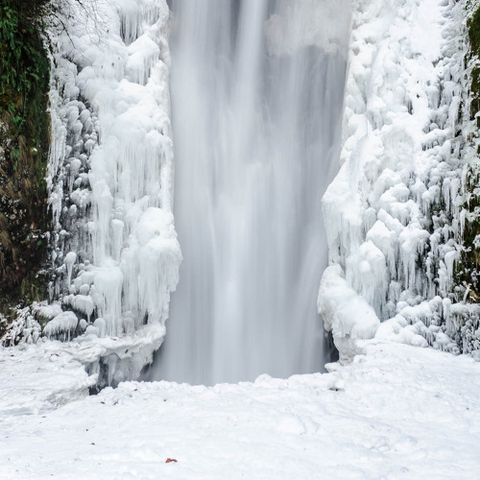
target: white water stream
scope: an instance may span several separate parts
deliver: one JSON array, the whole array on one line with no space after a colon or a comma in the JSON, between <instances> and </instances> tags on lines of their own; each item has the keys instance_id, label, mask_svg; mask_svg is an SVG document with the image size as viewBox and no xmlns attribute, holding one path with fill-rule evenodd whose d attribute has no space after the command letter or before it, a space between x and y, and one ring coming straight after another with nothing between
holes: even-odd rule
<instances>
[{"instance_id":1,"label":"white water stream","mask_svg":"<svg viewBox=\"0 0 480 480\"><path fill-rule=\"evenodd\" d=\"M317 371L323 367L323 330L316 311L316 297L322 272L326 265L326 245L320 199L337 168L350 22L349 0L173 0L172 67L171 78L176 175L175 182L175 221L184 257L178 290L172 297L170 317L167 323L167 339L154 364L154 378L197 383L210 383L251 379L262 373L285 377L290 374Z\"/></svg>"}]
</instances>

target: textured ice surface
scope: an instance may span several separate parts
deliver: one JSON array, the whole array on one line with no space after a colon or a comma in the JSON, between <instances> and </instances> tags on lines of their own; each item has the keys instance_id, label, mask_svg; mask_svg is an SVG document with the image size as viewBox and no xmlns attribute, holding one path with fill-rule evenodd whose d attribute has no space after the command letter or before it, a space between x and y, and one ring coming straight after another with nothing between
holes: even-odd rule
<instances>
[{"instance_id":1,"label":"textured ice surface","mask_svg":"<svg viewBox=\"0 0 480 480\"><path fill-rule=\"evenodd\" d=\"M98 337L112 337L127 350L129 359L135 350L142 361L150 361L152 351L159 347L164 331L163 325L167 317L170 292L176 288L181 254L173 223L172 207L172 149L168 86L169 54L167 42L169 11L165 0L69 2L66 8L68 16L67 31L54 31L53 78L51 94L53 134L48 183L55 226L57 280L52 286L52 297L62 300L63 308L74 312L64 312L49 322L45 330L46 335L66 338L86 332L78 341L83 345L97 342ZM122 357L115 346L108 350L109 341L91 349L118 366ZM145 354L138 351L147 338L153 339ZM75 314L81 320L74 329ZM135 348L125 348L130 341ZM151 327L151 335L145 332Z\"/></svg>"},{"instance_id":2,"label":"textured ice surface","mask_svg":"<svg viewBox=\"0 0 480 480\"><path fill-rule=\"evenodd\" d=\"M44 329L44 334L48 337L53 338L61 336L63 340L70 340L73 336L77 328L78 324L78 319L75 313L68 311L63 311L57 315L51 320L47 323Z\"/></svg>"},{"instance_id":3,"label":"textured ice surface","mask_svg":"<svg viewBox=\"0 0 480 480\"><path fill-rule=\"evenodd\" d=\"M335 343L340 353L340 362L351 361L360 348L361 340L373 338L380 323L372 306L349 286L342 275L342 270L338 264L327 268L324 273L318 299L318 310L324 320L324 329L332 332Z\"/></svg>"},{"instance_id":4,"label":"textured ice surface","mask_svg":"<svg viewBox=\"0 0 480 480\"><path fill-rule=\"evenodd\" d=\"M357 0L354 4L353 30L350 51L350 67L346 90L342 168L323 198L331 262L341 267L348 286L364 298L375 311L380 320L395 319L389 323L397 340L401 337L397 331L407 325L415 325L415 334L423 335L429 343L451 351L459 350L455 341L445 342L444 334L458 335L451 323L449 306L460 299L452 293L454 266L459 250L457 242L461 233L462 136L457 133L462 129L461 111L465 42L463 2L432 0L403 0L395 2ZM321 297L339 297L327 271L322 282ZM355 315L355 321L367 323L370 316ZM326 317L327 326L336 327ZM383 327L381 335L386 336L387 327ZM345 303L351 297L345 294Z\"/></svg>"}]
</instances>

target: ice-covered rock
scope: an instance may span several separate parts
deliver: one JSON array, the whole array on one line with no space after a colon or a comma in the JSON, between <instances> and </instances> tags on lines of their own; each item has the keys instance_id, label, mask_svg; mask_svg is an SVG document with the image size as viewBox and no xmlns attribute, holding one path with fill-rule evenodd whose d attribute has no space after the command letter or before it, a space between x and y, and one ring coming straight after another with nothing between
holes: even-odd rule
<instances>
[{"instance_id":1,"label":"ice-covered rock","mask_svg":"<svg viewBox=\"0 0 480 480\"><path fill-rule=\"evenodd\" d=\"M345 97L344 137L340 171L323 198L331 262L343 270L347 286L373 308L381 320L389 320L378 331L379 336L419 345L429 344L454 352L459 350L460 325L453 328L447 312L435 299L437 295L455 302L462 300L453 289L455 269L461 232L462 177L464 140L461 134L463 123L462 98L465 88L464 58L465 54L464 2L430 0L389 2L381 0L359 0L354 3L353 25L350 58L350 68ZM332 267L325 272L320 291L319 306L323 309L333 301L323 297L330 294ZM340 300L337 309L342 313L349 307ZM344 295L348 303L352 295Z\"/></svg>"},{"instance_id":2,"label":"ice-covered rock","mask_svg":"<svg viewBox=\"0 0 480 480\"><path fill-rule=\"evenodd\" d=\"M56 316L51 320L47 323L43 331L44 335L50 338L58 338L64 340L70 340L74 335L78 325L78 319L74 312L68 311L64 311Z\"/></svg>"},{"instance_id":3,"label":"ice-covered rock","mask_svg":"<svg viewBox=\"0 0 480 480\"><path fill-rule=\"evenodd\" d=\"M344 362L350 360L357 354L361 352L361 346L359 341L373 338L380 323L379 319L371 305L349 285L343 276L340 265L335 265L327 268L324 273L318 299L318 310L323 320L325 329L332 332L335 344L340 354L340 361Z\"/></svg>"},{"instance_id":4,"label":"ice-covered rock","mask_svg":"<svg viewBox=\"0 0 480 480\"><path fill-rule=\"evenodd\" d=\"M82 345L110 336L123 338L122 349L131 340L132 344L139 345L133 338L137 330L151 324L155 335L144 335L141 344L149 352L137 354L146 362L161 343L164 322L167 318L170 293L176 287L181 254L175 231L172 212L172 171L173 153L169 113L170 105L168 80L169 68L168 31L169 9L165 0L134 0L90 1L66 3L64 11L69 18L50 33L54 41L51 97L52 111L52 145L48 176L48 183L55 230L53 245L56 251L57 278L51 289L51 297L62 300L63 308L71 311L62 313L47 324L44 334L68 339L83 332ZM115 346L92 349L101 357L118 354ZM74 319L82 321L85 328L74 326ZM152 338L152 346L147 346L147 338Z\"/></svg>"}]
</instances>

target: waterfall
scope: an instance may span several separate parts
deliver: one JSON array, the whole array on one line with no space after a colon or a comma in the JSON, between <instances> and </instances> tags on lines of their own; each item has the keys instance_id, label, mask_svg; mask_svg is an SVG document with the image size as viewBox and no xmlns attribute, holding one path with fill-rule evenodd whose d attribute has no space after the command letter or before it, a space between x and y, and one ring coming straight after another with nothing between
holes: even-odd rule
<instances>
[{"instance_id":1,"label":"waterfall","mask_svg":"<svg viewBox=\"0 0 480 480\"><path fill-rule=\"evenodd\" d=\"M172 298L166 341L155 360L153 378L200 383L246 380L263 373L280 376L321 370L324 362L322 326L316 312L316 298L321 275L326 266L327 250L320 199L338 167L338 162L351 9L349 0L186 0L172 1L173 16L171 85L173 130L175 149L175 221L184 257L177 291Z\"/></svg>"}]
</instances>

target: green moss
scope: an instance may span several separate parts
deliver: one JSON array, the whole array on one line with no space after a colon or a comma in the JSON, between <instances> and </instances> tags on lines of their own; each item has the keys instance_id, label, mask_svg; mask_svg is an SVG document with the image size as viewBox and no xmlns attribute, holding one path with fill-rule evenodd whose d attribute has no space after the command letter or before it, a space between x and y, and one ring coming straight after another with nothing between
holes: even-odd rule
<instances>
[{"instance_id":1,"label":"green moss","mask_svg":"<svg viewBox=\"0 0 480 480\"><path fill-rule=\"evenodd\" d=\"M47 257L47 233L50 228L47 211L47 191L45 179L48 159L50 125L47 113L50 65L43 41L44 20L48 6L47 1L3 0L0 6L0 148L0 247L0 313L8 313L10 307L46 298L46 282L42 273Z\"/></svg>"},{"instance_id":2,"label":"green moss","mask_svg":"<svg viewBox=\"0 0 480 480\"><path fill-rule=\"evenodd\" d=\"M477 303L480 301L480 250L477 246L476 238L480 238L480 192L479 188L480 174L479 162L476 158L467 168L465 191L466 200L464 206L467 213L465 220L465 225L463 234L461 259L456 265L456 275L457 285L462 286L468 290L467 300ZM480 130L480 5L479 0L468 0L466 7L471 13L467 23L468 38L470 46L470 50L464 61L471 66L470 92L471 102L469 116L476 124L477 130ZM470 139L477 144L477 159L480 155L479 131Z\"/></svg>"},{"instance_id":3,"label":"green moss","mask_svg":"<svg viewBox=\"0 0 480 480\"><path fill-rule=\"evenodd\" d=\"M480 197L477 192L480 176L476 169L475 165L471 165L468 173L466 185L466 193L468 197L465 207L467 212L462 242L463 242L463 249L461 259L456 268L457 278L459 283L469 288L469 300L476 303L480 302L480 251L475 241L480 234Z\"/></svg>"},{"instance_id":4,"label":"green moss","mask_svg":"<svg viewBox=\"0 0 480 480\"><path fill-rule=\"evenodd\" d=\"M474 53L480 53L480 9L479 7L471 16L468 20L467 24L470 46Z\"/></svg>"},{"instance_id":5,"label":"green moss","mask_svg":"<svg viewBox=\"0 0 480 480\"><path fill-rule=\"evenodd\" d=\"M467 23L468 33L472 57L480 57L480 9L479 7L469 19ZM480 65L476 64L472 69L471 88L472 101L470 114L472 119L476 117L475 116L480 110Z\"/></svg>"}]
</instances>

